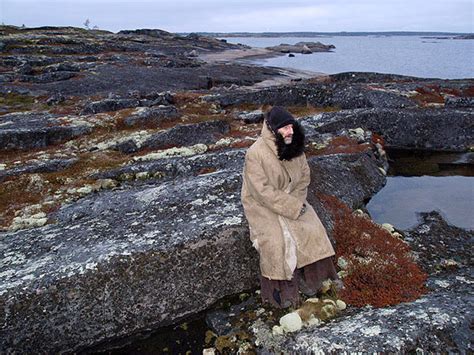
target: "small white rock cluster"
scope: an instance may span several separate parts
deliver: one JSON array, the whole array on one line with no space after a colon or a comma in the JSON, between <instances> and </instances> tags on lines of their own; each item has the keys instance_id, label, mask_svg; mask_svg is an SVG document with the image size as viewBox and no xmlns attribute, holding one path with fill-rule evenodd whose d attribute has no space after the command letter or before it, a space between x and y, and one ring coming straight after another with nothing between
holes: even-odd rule
<instances>
[{"instance_id":1,"label":"small white rock cluster","mask_svg":"<svg viewBox=\"0 0 474 355\"><path fill-rule=\"evenodd\" d=\"M320 319L313 313L308 316L307 312L313 306L317 306L321 307L321 314L323 319L333 318L338 312L347 308L345 302L339 299L335 301L331 299L308 298L304 303L302 307L281 317L279 321L279 325L275 325L272 330L273 335L283 335L287 333L295 332L300 330L304 327L319 326L323 321ZM329 291L333 283L330 279L324 281L321 291L324 294Z\"/></svg>"}]
</instances>

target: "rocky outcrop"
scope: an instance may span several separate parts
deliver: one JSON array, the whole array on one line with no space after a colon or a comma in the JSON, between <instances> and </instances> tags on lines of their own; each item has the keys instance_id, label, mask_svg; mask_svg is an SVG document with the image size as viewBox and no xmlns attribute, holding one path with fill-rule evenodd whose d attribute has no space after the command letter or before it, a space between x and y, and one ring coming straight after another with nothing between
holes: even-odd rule
<instances>
[{"instance_id":1,"label":"rocky outcrop","mask_svg":"<svg viewBox=\"0 0 474 355\"><path fill-rule=\"evenodd\" d=\"M76 163L79 160L76 158L69 159L49 159L45 161L40 161L33 163L26 164L6 170L0 170L0 183L8 177L13 176L18 176L24 174L37 173L50 172L54 172L66 169Z\"/></svg>"},{"instance_id":2,"label":"rocky outcrop","mask_svg":"<svg viewBox=\"0 0 474 355\"><path fill-rule=\"evenodd\" d=\"M468 151L474 140L472 134L474 127L472 120L473 111L469 109L447 109L407 109L403 110L391 109L367 109L349 110L333 113L325 113L315 116L311 120L317 127L319 133L336 132L342 129L359 127L382 135L388 148L394 148L449 151Z\"/></svg>"},{"instance_id":3,"label":"rocky outcrop","mask_svg":"<svg viewBox=\"0 0 474 355\"><path fill-rule=\"evenodd\" d=\"M186 316L205 309L221 297L255 286L257 282L258 258L249 241L248 232L240 202L240 177L243 161L243 151L215 153L214 158L216 172L194 175L199 162L208 161L207 156L183 158L174 161L167 158L167 164L191 168L172 179L145 181L91 195L64 207L49 217L56 222L40 228L0 234L2 252L5 256L1 270L0 319L9 326L3 331L0 347L7 351L75 351L108 339L119 337L152 327L158 327L173 323ZM378 170L376 161L363 158L357 163L343 160L325 171L332 176L340 176L342 171L355 170ZM344 181L333 179L337 184L332 190L342 189ZM320 161L310 161L315 171ZM350 201L358 205L362 201Z\"/></svg>"},{"instance_id":4,"label":"rocky outcrop","mask_svg":"<svg viewBox=\"0 0 474 355\"><path fill-rule=\"evenodd\" d=\"M230 128L228 123L220 120L210 121L200 123L179 125L164 131L153 134L143 142L138 143L133 140L127 140L116 145L116 149L128 154L133 153L146 148L159 149L163 149L171 147L175 147L188 146L198 144L209 144L214 143L224 134L228 132Z\"/></svg>"},{"instance_id":5,"label":"rocky outcrop","mask_svg":"<svg viewBox=\"0 0 474 355\"><path fill-rule=\"evenodd\" d=\"M157 127L162 123L179 117L179 114L175 106L169 105L170 106L150 107L152 108L145 107L141 109L137 112L123 119L123 124L128 127L135 127L139 126L146 127Z\"/></svg>"},{"instance_id":6,"label":"rocky outcrop","mask_svg":"<svg viewBox=\"0 0 474 355\"><path fill-rule=\"evenodd\" d=\"M0 27L0 33L4 34L2 38L3 47L0 65L3 69L0 78L3 84L0 93L12 91L25 90L35 96L51 95L60 92L65 96L79 96L90 95L107 96L110 92L123 95L131 90L139 90L145 92L192 89L207 89L210 78L214 86L249 85L267 79L267 74L278 75L278 70L253 66L234 64L207 64L201 61L195 56L189 56L189 53L205 53L245 47L202 36L181 36L157 29L144 29L133 31L122 31L116 34L105 31L89 31L77 28L53 28L49 27L35 28L8 28Z\"/></svg>"},{"instance_id":7,"label":"rocky outcrop","mask_svg":"<svg viewBox=\"0 0 474 355\"><path fill-rule=\"evenodd\" d=\"M265 48L274 51L284 53L295 53L310 54L314 52L329 52L333 49L335 49L335 45L326 45L319 42L299 42L293 45L287 44L281 44L277 46L267 47Z\"/></svg>"},{"instance_id":8,"label":"rocky outcrop","mask_svg":"<svg viewBox=\"0 0 474 355\"><path fill-rule=\"evenodd\" d=\"M139 107L140 103L138 100L134 99L107 99L98 101L87 104L81 114L95 114L100 112L115 111L127 108Z\"/></svg>"},{"instance_id":9,"label":"rocky outcrop","mask_svg":"<svg viewBox=\"0 0 474 355\"><path fill-rule=\"evenodd\" d=\"M58 116L43 112L44 113L17 113L0 116L0 150L21 150L45 147L49 145L56 144L84 135L91 132L91 127L85 122L75 123L74 121L64 120Z\"/></svg>"},{"instance_id":10,"label":"rocky outcrop","mask_svg":"<svg viewBox=\"0 0 474 355\"><path fill-rule=\"evenodd\" d=\"M333 107L343 109L370 107L385 108L391 107L398 108L413 107L417 104L405 96L387 90L363 86L358 84L350 85L336 83L314 84L308 84L305 83L297 85L269 88L261 90L249 91L237 90L230 93L219 93L205 98L210 101L215 101L224 107L248 103L263 105L281 105L285 106L298 105L309 105L321 107Z\"/></svg>"}]
</instances>

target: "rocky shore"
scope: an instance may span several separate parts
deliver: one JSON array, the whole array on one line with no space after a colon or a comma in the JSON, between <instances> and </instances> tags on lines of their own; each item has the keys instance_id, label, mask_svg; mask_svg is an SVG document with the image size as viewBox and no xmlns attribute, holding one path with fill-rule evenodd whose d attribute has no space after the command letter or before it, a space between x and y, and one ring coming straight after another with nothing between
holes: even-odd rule
<instances>
[{"instance_id":1,"label":"rocky shore","mask_svg":"<svg viewBox=\"0 0 474 355\"><path fill-rule=\"evenodd\" d=\"M180 36L159 30L122 31L116 34L105 31L50 27L31 29L2 26L0 30L0 266L0 353L61 352L89 352L95 346L176 323L205 310L223 298L257 287L258 257L249 240L248 228L240 202L241 173L246 148L258 137L264 112L272 105L284 105L301 121L307 136L306 152L312 176L308 197L335 243L337 222L321 198L330 195L353 210L361 209L385 185L388 166L387 151L391 148L411 150L473 152L474 81L429 79L372 73L345 73L331 76L290 73L226 59L226 53L245 52L249 48L194 34ZM255 315L237 328L248 335L244 340L235 335L230 349L260 353L365 351L396 352L427 351L473 352L470 331L473 298L472 233L447 224L439 214L431 212L414 229L396 232L427 276L427 292L416 300L380 308L352 306L330 321L289 334L274 334L268 319ZM217 336L230 336L233 332L213 330Z\"/></svg>"}]
</instances>

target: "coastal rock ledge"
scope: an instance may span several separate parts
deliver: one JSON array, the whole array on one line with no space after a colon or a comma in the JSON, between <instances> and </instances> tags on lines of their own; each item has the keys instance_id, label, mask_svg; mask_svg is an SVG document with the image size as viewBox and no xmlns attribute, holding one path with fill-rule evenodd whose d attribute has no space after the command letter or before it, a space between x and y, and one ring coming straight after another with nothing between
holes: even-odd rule
<instances>
[{"instance_id":1,"label":"coastal rock ledge","mask_svg":"<svg viewBox=\"0 0 474 355\"><path fill-rule=\"evenodd\" d=\"M4 257L0 272L0 318L3 325L0 340L0 349L7 352L33 352L39 349L48 352L76 352L102 342L171 324L207 308L221 298L257 286L258 257L249 240L248 231L240 201L241 175L243 165L244 149L210 154L170 160L169 165L192 168L193 164L205 160L220 165L227 160L226 169L195 176L193 172L182 172L175 178L151 183L136 181L130 185L93 194L61 208L55 215L56 223L39 228L0 234L0 248ZM344 196L350 205L361 205L368 193L382 188L385 178L378 168L385 163L364 153L340 155L339 159L329 156L310 159L311 170L325 172L325 176L334 183L329 187L335 195ZM356 193L346 195L347 185L357 183ZM323 222L329 219L324 210L321 215ZM315 194L315 187L311 186L311 195Z\"/></svg>"}]
</instances>

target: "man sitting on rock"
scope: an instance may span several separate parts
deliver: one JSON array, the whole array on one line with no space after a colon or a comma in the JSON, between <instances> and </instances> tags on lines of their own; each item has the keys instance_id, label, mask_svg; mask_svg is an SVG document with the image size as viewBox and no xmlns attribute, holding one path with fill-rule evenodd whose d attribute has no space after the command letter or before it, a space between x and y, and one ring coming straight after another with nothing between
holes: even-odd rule
<instances>
[{"instance_id":1,"label":"man sitting on rock","mask_svg":"<svg viewBox=\"0 0 474 355\"><path fill-rule=\"evenodd\" d=\"M306 200L308 186L310 182L310 171L304 152L304 134L303 129L290 113L281 107L275 106L266 115L260 137L246 152L241 195L244 212L249 223L251 240L260 256L260 280L262 300L270 302L274 307L283 308L300 304L298 288L308 296L316 294L320 289L323 281L327 279L338 279L332 258L335 253L323 225L312 207Z\"/></svg>"}]
</instances>

